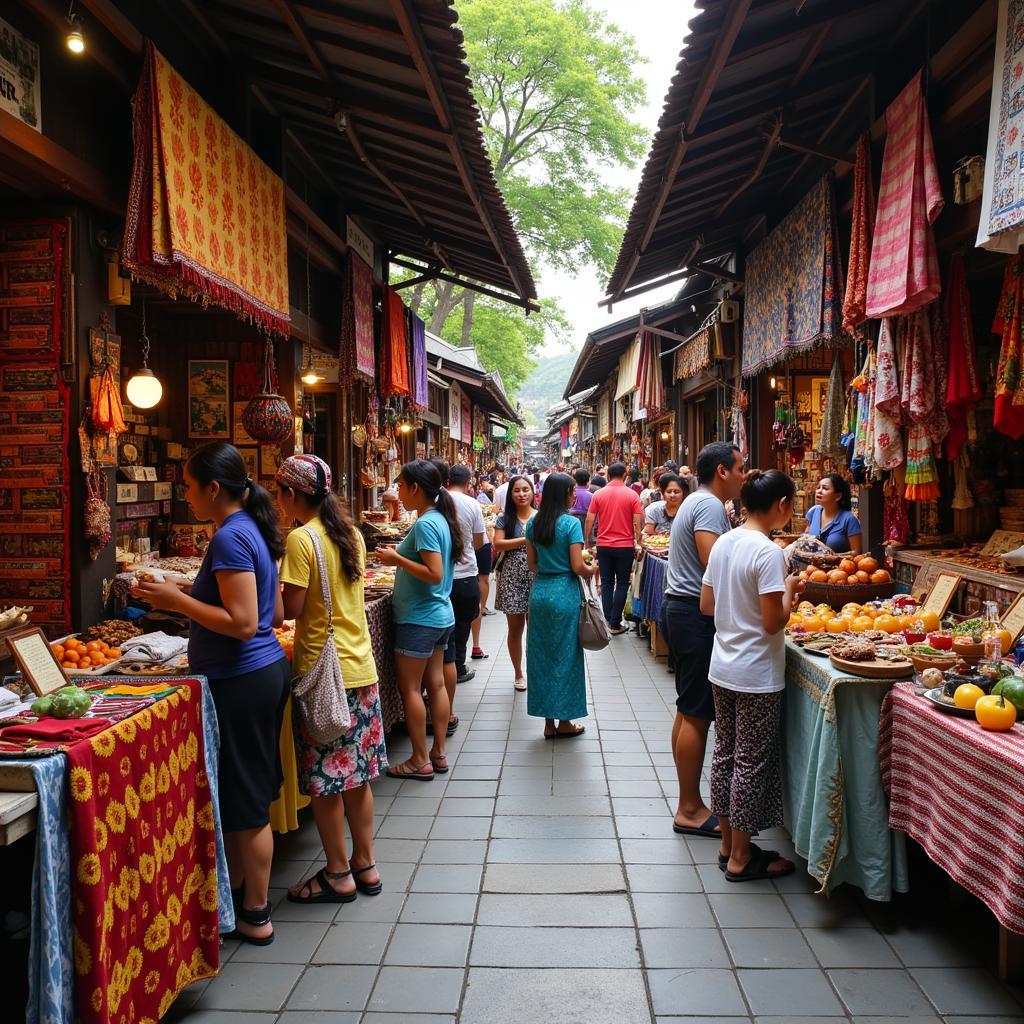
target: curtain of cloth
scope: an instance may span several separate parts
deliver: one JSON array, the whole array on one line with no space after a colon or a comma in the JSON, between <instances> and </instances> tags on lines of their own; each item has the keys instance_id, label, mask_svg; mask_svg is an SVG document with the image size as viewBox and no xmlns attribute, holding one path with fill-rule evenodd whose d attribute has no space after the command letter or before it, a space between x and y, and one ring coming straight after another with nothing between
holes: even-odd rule
<instances>
[{"instance_id":1,"label":"curtain of cloth","mask_svg":"<svg viewBox=\"0 0 1024 1024\"><path fill-rule=\"evenodd\" d=\"M412 397L413 404L421 409L426 409L429 404L427 373L427 358L425 340L425 326L423 320L415 314L410 312L412 359L413 364Z\"/></svg>"},{"instance_id":2,"label":"curtain of cloth","mask_svg":"<svg viewBox=\"0 0 1024 1024\"><path fill-rule=\"evenodd\" d=\"M411 397L411 389L406 318L406 310L398 292L390 288L385 288L382 322L380 390L382 397Z\"/></svg>"},{"instance_id":3,"label":"curtain of cloth","mask_svg":"<svg viewBox=\"0 0 1024 1024\"><path fill-rule=\"evenodd\" d=\"M869 269L866 316L873 318L916 311L935 299L942 289L932 225L944 206L919 71L887 110L885 116L887 133Z\"/></svg>"},{"instance_id":4,"label":"curtain of cloth","mask_svg":"<svg viewBox=\"0 0 1024 1024\"><path fill-rule=\"evenodd\" d=\"M1022 304L1024 300L1024 258L1018 254L1008 261L1004 274L1003 287L992 328L1002 339L996 377L994 428L1014 440L1024 435L1024 375L1021 370L1024 357L1024 342L1022 338Z\"/></svg>"},{"instance_id":5,"label":"curtain of cloth","mask_svg":"<svg viewBox=\"0 0 1024 1024\"><path fill-rule=\"evenodd\" d=\"M373 281L372 269L357 255L350 251L346 272L344 307L342 313L342 325L340 354L340 381L344 384L350 384L356 378L372 385L376 377L375 367Z\"/></svg>"},{"instance_id":6,"label":"curtain of cloth","mask_svg":"<svg viewBox=\"0 0 1024 1024\"><path fill-rule=\"evenodd\" d=\"M123 246L123 262L131 274L174 296L179 292L223 307L275 334L289 334L289 309L284 184L199 96L147 40L140 79L134 98L133 132L134 153Z\"/></svg>"},{"instance_id":7,"label":"curtain of cloth","mask_svg":"<svg viewBox=\"0 0 1024 1024\"><path fill-rule=\"evenodd\" d=\"M963 256L954 252L950 261L944 305L949 339L947 381L945 400L950 430L946 438L946 457L952 461L956 460L967 438L967 417L982 396L976 359L970 294L967 287Z\"/></svg>"},{"instance_id":8,"label":"curtain of cloth","mask_svg":"<svg viewBox=\"0 0 1024 1024\"><path fill-rule=\"evenodd\" d=\"M854 175L851 238L842 323L844 331L853 335L866 318L868 278L869 274L872 225L875 214L875 201L871 165L870 132L865 132L858 141L855 160Z\"/></svg>"}]
</instances>

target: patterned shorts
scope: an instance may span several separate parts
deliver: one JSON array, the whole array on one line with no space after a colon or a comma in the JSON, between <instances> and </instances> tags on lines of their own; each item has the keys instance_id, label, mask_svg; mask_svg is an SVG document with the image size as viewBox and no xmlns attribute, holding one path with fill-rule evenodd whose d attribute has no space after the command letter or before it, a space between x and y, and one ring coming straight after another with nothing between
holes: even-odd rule
<instances>
[{"instance_id":1,"label":"patterned shorts","mask_svg":"<svg viewBox=\"0 0 1024 1024\"><path fill-rule=\"evenodd\" d=\"M764 693L748 693L736 691L712 684L715 712L715 741L711 769L711 809L714 814L728 817L730 828L750 833L783 825L783 802L781 768L781 714L783 691Z\"/></svg>"}]
</instances>

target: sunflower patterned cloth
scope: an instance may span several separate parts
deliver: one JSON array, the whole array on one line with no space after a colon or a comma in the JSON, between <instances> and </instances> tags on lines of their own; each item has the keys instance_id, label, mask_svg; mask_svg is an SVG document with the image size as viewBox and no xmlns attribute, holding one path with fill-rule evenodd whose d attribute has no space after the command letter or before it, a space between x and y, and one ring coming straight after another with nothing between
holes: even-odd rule
<instances>
[{"instance_id":1,"label":"sunflower patterned cloth","mask_svg":"<svg viewBox=\"0 0 1024 1024\"><path fill-rule=\"evenodd\" d=\"M147 41L141 77L134 98L134 154L123 249L123 262L133 275L173 295L178 292L222 306L272 332L287 336L290 324L284 191L283 182L184 80L156 49Z\"/></svg>"},{"instance_id":2,"label":"sunflower patterned cloth","mask_svg":"<svg viewBox=\"0 0 1024 1024\"><path fill-rule=\"evenodd\" d=\"M148 708L68 750L73 944L78 1021L84 1024L131 1021L137 1024L155 1024L187 984L216 975L219 966L218 895L215 811L204 763L202 709L198 692L184 686Z\"/></svg>"}]
</instances>

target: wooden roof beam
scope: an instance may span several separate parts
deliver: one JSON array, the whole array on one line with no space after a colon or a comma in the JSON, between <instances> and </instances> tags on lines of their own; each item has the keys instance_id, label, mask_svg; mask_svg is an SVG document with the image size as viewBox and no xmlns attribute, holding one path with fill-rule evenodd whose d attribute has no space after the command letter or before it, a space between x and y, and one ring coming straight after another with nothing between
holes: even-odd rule
<instances>
[{"instance_id":1,"label":"wooden roof beam","mask_svg":"<svg viewBox=\"0 0 1024 1024\"><path fill-rule=\"evenodd\" d=\"M309 0L301 0L293 5L296 11L303 16L319 18L339 28L376 37L392 43L403 43L402 34L380 23L368 22L347 16L335 9L335 4L321 3L314 3Z\"/></svg>"},{"instance_id":2,"label":"wooden roof beam","mask_svg":"<svg viewBox=\"0 0 1024 1024\"><path fill-rule=\"evenodd\" d=\"M759 179L765 168L772 154L779 143L782 129L782 122L781 117L776 119L769 134L756 164L749 177L742 182L722 203L715 212L715 218L721 217L732 204L741 195Z\"/></svg>"},{"instance_id":3,"label":"wooden roof beam","mask_svg":"<svg viewBox=\"0 0 1024 1024\"><path fill-rule=\"evenodd\" d=\"M282 16L293 36L299 44L313 68L325 83L332 84L332 77L317 47L310 37L299 15L295 10L290 0L273 0L274 5Z\"/></svg>"},{"instance_id":4,"label":"wooden roof beam","mask_svg":"<svg viewBox=\"0 0 1024 1024\"><path fill-rule=\"evenodd\" d=\"M497 299L513 305L517 305L530 312L540 312L540 307L537 302L524 296L519 296L502 293L471 281L466 280L454 275L438 271L433 275L437 278L489 297ZM427 273L429 268L415 264L396 254L392 254L388 257L390 262L402 267L423 273Z\"/></svg>"}]
</instances>

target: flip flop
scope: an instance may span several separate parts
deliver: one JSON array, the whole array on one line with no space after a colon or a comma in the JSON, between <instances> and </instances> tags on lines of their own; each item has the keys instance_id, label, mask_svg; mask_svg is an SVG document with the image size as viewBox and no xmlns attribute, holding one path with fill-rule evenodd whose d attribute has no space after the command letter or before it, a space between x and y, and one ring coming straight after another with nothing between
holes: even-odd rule
<instances>
[{"instance_id":1,"label":"flip flop","mask_svg":"<svg viewBox=\"0 0 1024 1024\"><path fill-rule=\"evenodd\" d=\"M354 902L358 894L354 891L350 893L341 893L334 889L327 877L325 868L321 868L314 876L301 884L299 893L304 889L309 890L309 895L304 897L299 894L287 893L287 898L289 902L300 904L349 903ZM321 891L317 893L312 892L312 884L314 880L319 884ZM338 876L338 880L353 875L350 870Z\"/></svg>"},{"instance_id":2,"label":"flip flop","mask_svg":"<svg viewBox=\"0 0 1024 1024\"><path fill-rule=\"evenodd\" d=\"M449 770L448 763L445 754L438 757L432 757L430 760L431 766L436 774L446 774Z\"/></svg>"},{"instance_id":3,"label":"flip flop","mask_svg":"<svg viewBox=\"0 0 1024 1024\"><path fill-rule=\"evenodd\" d=\"M446 737L451 737L457 730L460 721L458 716L453 716L448 723L446 731ZM426 735L433 735L433 726L429 721L426 726Z\"/></svg>"},{"instance_id":4,"label":"flip flop","mask_svg":"<svg viewBox=\"0 0 1024 1024\"><path fill-rule=\"evenodd\" d=\"M741 872L735 873L725 870L725 877L730 882L740 883L748 881L779 878L792 874L795 870L795 865L790 861L788 867L780 871L770 871L769 867L774 862L781 859L776 851L769 851L763 850L751 843L751 857Z\"/></svg>"},{"instance_id":5,"label":"flip flop","mask_svg":"<svg viewBox=\"0 0 1024 1024\"><path fill-rule=\"evenodd\" d=\"M708 838L714 838L721 839L721 832L715 830L719 823L717 816L711 813L700 827L686 826L677 825L673 820L673 830L676 834Z\"/></svg>"},{"instance_id":6,"label":"flip flop","mask_svg":"<svg viewBox=\"0 0 1024 1024\"><path fill-rule=\"evenodd\" d=\"M398 765L389 765L385 772L388 777L403 780L413 780L426 782L434 780L434 772L432 767L428 761L418 769L405 768L405 763ZM430 772L423 772L428 766L430 767Z\"/></svg>"},{"instance_id":7,"label":"flip flop","mask_svg":"<svg viewBox=\"0 0 1024 1024\"><path fill-rule=\"evenodd\" d=\"M369 896L377 895L382 891L383 887L381 880L375 883L369 883L361 881L358 876L375 868L375 863L362 868L354 869L351 872L356 885L359 892Z\"/></svg>"},{"instance_id":8,"label":"flip flop","mask_svg":"<svg viewBox=\"0 0 1024 1024\"><path fill-rule=\"evenodd\" d=\"M471 655L471 660L480 660L489 658L489 654L480 648L473 648Z\"/></svg>"},{"instance_id":9,"label":"flip flop","mask_svg":"<svg viewBox=\"0 0 1024 1024\"><path fill-rule=\"evenodd\" d=\"M547 740L551 740L577 737L586 732L586 726L579 726L575 731L569 732L564 732L556 731L551 734L544 733L544 738Z\"/></svg>"},{"instance_id":10,"label":"flip flop","mask_svg":"<svg viewBox=\"0 0 1024 1024\"><path fill-rule=\"evenodd\" d=\"M722 872L726 872L729 859L729 855L724 855L718 854L718 867ZM764 851L774 859L782 859L781 854L776 851Z\"/></svg>"},{"instance_id":11,"label":"flip flop","mask_svg":"<svg viewBox=\"0 0 1024 1024\"><path fill-rule=\"evenodd\" d=\"M525 679L517 679L514 683L514 689L518 692L525 692L527 689L527 683Z\"/></svg>"}]
</instances>

